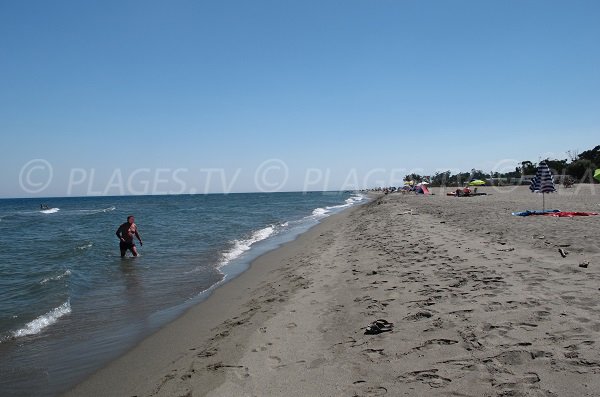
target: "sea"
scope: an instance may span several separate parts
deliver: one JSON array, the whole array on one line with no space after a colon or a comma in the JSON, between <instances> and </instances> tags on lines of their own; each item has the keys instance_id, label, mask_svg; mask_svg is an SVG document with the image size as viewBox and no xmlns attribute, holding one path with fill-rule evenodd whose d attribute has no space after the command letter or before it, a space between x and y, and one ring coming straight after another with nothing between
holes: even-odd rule
<instances>
[{"instance_id":1,"label":"sea","mask_svg":"<svg viewBox=\"0 0 600 397\"><path fill-rule=\"evenodd\" d=\"M216 288L246 270L255 258L295 238L327 217L346 208L365 202L367 198L358 192L293 192L289 193L263 193L153 196L86 197L0 200L0 396L54 396L69 389L92 373L135 346L138 342L204 299ZM134 215L143 244L136 241L140 256L121 258L116 230L129 215Z\"/></svg>"}]
</instances>

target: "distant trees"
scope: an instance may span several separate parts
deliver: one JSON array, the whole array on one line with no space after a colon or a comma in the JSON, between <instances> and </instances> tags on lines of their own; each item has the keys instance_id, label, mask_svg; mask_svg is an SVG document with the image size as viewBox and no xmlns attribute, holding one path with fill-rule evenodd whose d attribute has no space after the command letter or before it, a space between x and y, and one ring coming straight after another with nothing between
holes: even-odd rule
<instances>
[{"instance_id":1,"label":"distant trees","mask_svg":"<svg viewBox=\"0 0 600 397\"><path fill-rule=\"evenodd\" d=\"M567 159L561 160L555 160L547 159L546 162L550 169L555 171L556 173L561 174L562 174L564 170L566 170L568 163Z\"/></svg>"},{"instance_id":2,"label":"distant trees","mask_svg":"<svg viewBox=\"0 0 600 397\"><path fill-rule=\"evenodd\" d=\"M521 167L516 167L515 171L503 173L495 172L486 173L481 170L473 169L469 172L465 172L454 174L450 171L438 172L428 179L433 186L460 186L471 180L478 179L487 180L492 179L497 183L514 183L517 181L522 180L524 176L533 176L537 171L538 164L528 160L520 162ZM569 175L576 181L590 183L596 183L593 177L594 170L600 167L600 144L592 149L584 151L580 153L574 149L567 152L569 159L545 159L546 163L555 175L560 175L564 178ZM404 180L418 183L423 181L424 177L415 173L405 176Z\"/></svg>"},{"instance_id":3,"label":"distant trees","mask_svg":"<svg viewBox=\"0 0 600 397\"><path fill-rule=\"evenodd\" d=\"M413 173L409 175L407 175L404 177L404 181L408 182L410 181L414 182L419 183L423 181L423 176Z\"/></svg>"},{"instance_id":4,"label":"distant trees","mask_svg":"<svg viewBox=\"0 0 600 397\"><path fill-rule=\"evenodd\" d=\"M592 176L595 169L600 168L600 144L592 149L583 152L577 155L577 158L570 163L565 165L567 173L572 176L577 180L586 182L594 180Z\"/></svg>"},{"instance_id":5,"label":"distant trees","mask_svg":"<svg viewBox=\"0 0 600 397\"><path fill-rule=\"evenodd\" d=\"M535 174L537 168L537 164L535 164L530 161L524 161L522 162L521 163L522 167L521 168L521 173L525 175Z\"/></svg>"},{"instance_id":6,"label":"distant trees","mask_svg":"<svg viewBox=\"0 0 600 397\"><path fill-rule=\"evenodd\" d=\"M443 172L436 172L434 176L430 179L432 184L437 186L448 185L452 174L450 170Z\"/></svg>"},{"instance_id":7,"label":"distant trees","mask_svg":"<svg viewBox=\"0 0 600 397\"><path fill-rule=\"evenodd\" d=\"M573 162L567 166L567 174L571 175L577 180L581 181L585 179L591 175L593 175L593 171L597 168L595 164L591 161L587 159L580 159Z\"/></svg>"},{"instance_id":8,"label":"distant trees","mask_svg":"<svg viewBox=\"0 0 600 397\"><path fill-rule=\"evenodd\" d=\"M600 168L600 145L599 145L594 148L590 150L585 151L580 154L579 157L580 160L588 160L592 162L597 168Z\"/></svg>"}]
</instances>

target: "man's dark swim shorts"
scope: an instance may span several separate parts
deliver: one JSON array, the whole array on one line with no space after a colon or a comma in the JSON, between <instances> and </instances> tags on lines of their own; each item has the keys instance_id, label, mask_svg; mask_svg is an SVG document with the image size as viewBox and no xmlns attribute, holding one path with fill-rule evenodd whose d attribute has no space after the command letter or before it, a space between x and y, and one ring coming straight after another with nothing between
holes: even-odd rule
<instances>
[{"instance_id":1,"label":"man's dark swim shorts","mask_svg":"<svg viewBox=\"0 0 600 397\"><path fill-rule=\"evenodd\" d=\"M133 250L131 249L136 246L135 245L133 242L125 242L121 241L120 244L120 249L123 250Z\"/></svg>"}]
</instances>

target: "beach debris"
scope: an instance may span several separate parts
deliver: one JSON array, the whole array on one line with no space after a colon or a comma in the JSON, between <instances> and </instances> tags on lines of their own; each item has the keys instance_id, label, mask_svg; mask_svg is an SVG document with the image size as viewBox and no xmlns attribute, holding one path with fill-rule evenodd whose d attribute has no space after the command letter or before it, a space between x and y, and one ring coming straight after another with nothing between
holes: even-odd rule
<instances>
[{"instance_id":1,"label":"beach debris","mask_svg":"<svg viewBox=\"0 0 600 397\"><path fill-rule=\"evenodd\" d=\"M511 247L503 249L497 249L497 251L506 252L510 252L515 250L515 248Z\"/></svg>"},{"instance_id":2,"label":"beach debris","mask_svg":"<svg viewBox=\"0 0 600 397\"><path fill-rule=\"evenodd\" d=\"M589 262L588 261L584 261L580 263L579 266L579 267L583 268L587 268L589 264Z\"/></svg>"},{"instance_id":3,"label":"beach debris","mask_svg":"<svg viewBox=\"0 0 600 397\"><path fill-rule=\"evenodd\" d=\"M371 271L365 274L368 276L374 275L378 274L378 272L374 270L372 271Z\"/></svg>"},{"instance_id":4,"label":"beach debris","mask_svg":"<svg viewBox=\"0 0 600 397\"><path fill-rule=\"evenodd\" d=\"M388 320L382 319L380 319L373 322L366 327L364 334L369 335L373 335L378 334L383 332L387 332L391 331L393 327L393 323L386 321Z\"/></svg>"},{"instance_id":5,"label":"beach debris","mask_svg":"<svg viewBox=\"0 0 600 397\"><path fill-rule=\"evenodd\" d=\"M558 251L563 258L565 258L568 254L569 252L563 249L564 248L559 248Z\"/></svg>"}]
</instances>

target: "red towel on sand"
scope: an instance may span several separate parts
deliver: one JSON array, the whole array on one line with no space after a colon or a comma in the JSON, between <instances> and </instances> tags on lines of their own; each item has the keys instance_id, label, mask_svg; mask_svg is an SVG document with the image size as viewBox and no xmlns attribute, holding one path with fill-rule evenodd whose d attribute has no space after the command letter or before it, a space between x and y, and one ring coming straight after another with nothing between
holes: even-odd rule
<instances>
[{"instance_id":1,"label":"red towel on sand","mask_svg":"<svg viewBox=\"0 0 600 397\"><path fill-rule=\"evenodd\" d=\"M562 212L545 213L544 216L563 217L588 216L598 215L598 213L592 212L570 212L560 211Z\"/></svg>"}]
</instances>

